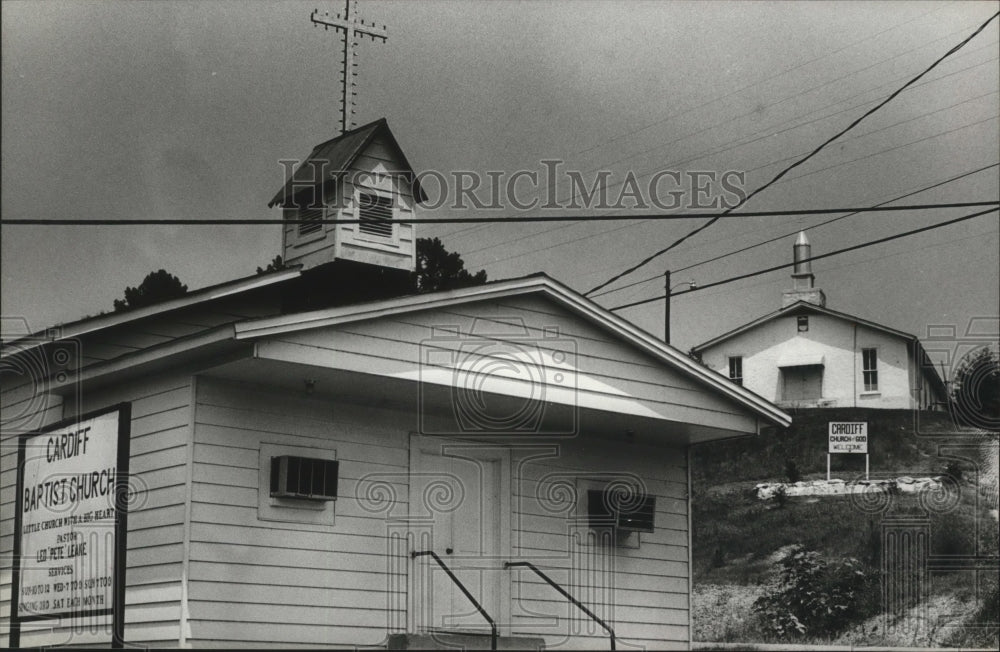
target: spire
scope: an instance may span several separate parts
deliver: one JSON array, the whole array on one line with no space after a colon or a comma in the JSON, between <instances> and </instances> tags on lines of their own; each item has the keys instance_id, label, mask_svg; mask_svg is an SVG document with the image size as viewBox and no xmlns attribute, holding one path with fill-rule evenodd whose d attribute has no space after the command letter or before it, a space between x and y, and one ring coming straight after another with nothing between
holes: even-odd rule
<instances>
[{"instance_id":1,"label":"spire","mask_svg":"<svg viewBox=\"0 0 1000 652\"><path fill-rule=\"evenodd\" d=\"M793 246L793 271L791 275L793 283L792 289L784 290L782 306L787 306L799 301L804 301L825 307L825 295L823 291L814 287L815 279L811 267L811 246L804 231L800 231Z\"/></svg>"}]
</instances>

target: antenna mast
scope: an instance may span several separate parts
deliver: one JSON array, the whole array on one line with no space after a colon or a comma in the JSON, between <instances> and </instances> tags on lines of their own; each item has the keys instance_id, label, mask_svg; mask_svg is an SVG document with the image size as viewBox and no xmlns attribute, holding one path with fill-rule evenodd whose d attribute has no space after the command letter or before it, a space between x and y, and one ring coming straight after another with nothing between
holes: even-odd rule
<instances>
[{"instance_id":1,"label":"antenna mast","mask_svg":"<svg viewBox=\"0 0 1000 652\"><path fill-rule=\"evenodd\" d=\"M373 23L369 23L357 18L356 12L352 10L352 0L345 0L344 15L338 14L332 17L325 11L322 17L315 9L310 18L314 25L323 25L325 30L332 28L343 35L343 45L341 79L342 83L341 94L341 133L345 133L354 127L353 119L356 93L356 77L357 73L356 48L359 37L370 37L373 42L378 38L384 43L388 37L386 25L379 27Z\"/></svg>"}]
</instances>

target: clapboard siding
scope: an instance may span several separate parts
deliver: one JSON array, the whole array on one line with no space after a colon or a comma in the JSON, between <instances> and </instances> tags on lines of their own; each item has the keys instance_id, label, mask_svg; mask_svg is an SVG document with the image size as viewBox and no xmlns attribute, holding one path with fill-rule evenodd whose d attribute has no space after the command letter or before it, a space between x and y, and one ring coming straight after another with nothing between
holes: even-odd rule
<instances>
[{"instance_id":1,"label":"clapboard siding","mask_svg":"<svg viewBox=\"0 0 1000 652\"><path fill-rule=\"evenodd\" d=\"M385 555L391 544L384 514L367 511L355 497L359 481L370 473L390 478L396 493L405 503L408 487L408 435L400 413L369 409L203 377L197 391L190 545L190 642L197 646L225 643L265 646L275 642L341 646L378 644L386 639L390 620L405 622L405 565L391 564ZM261 520L258 508L261 443L335 449L340 465L339 497L335 503L333 524Z\"/></svg>"},{"instance_id":2,"label":"clapboard siding","mask_svg":"<svg viewBox=\"0 0 1000 652\"><path fill-rule=\"evenodd\" d=\"M258 343L258 354L265 357L315 365L321 359L334 361L338 368L389 376L419 371L424 380L437 383L453 383L453 368L428 364L427 351L451 352L454 359L467 359L464 369L479 368L469 348L463 348L471 335L487 333L497 345L483 350L492 350L519 343L542 350L546 368L569 374L569 379L559 387L550 382L546 399L664 419L664 433L669 433L671 421L698 423L744 432L756 426L752 417L733 401L706 390L704 385L682 372L675 371L633 346L627 345L612 334L539 297L523 296L497 301L483 301L434 310L418 311L389 317L279 335ZM501 381L490 377L496 391L527 392L531 385L512 377ZM457 329L458 336L440 336L442 326ZM553 350L565 354L565 361L553 360ZM557 332L559 336L546 338L545 333Z\"/></svg>"},{"instance_id":3,"label":"clapboard siding","mask_svg":"<svg viewBox=\"0 0 1000 652\"><path fill-rule=\"evenodd\" d=\"M658 649L673 643L683 645L687 642L689 569L688 562L686 475L686 455L683 448L656 447L610 442L597 436L560 446L557 455L513 460L512 555L533 562L600 616L611 621L622 644L653 640ZM626 473L638 479L646 490L657 498L654 533L638 533L638 547L605 547L582 543L580 536L587 532L586 513L575 504L587 496L557 491L572 486L582 490L582 482L604 473ZM516 607L512 613L512 628L515 634L554 637L557 633L572 637L571 646L586 646L587 640L576 636L592 627L586 616L567 608L567 602L526 568L513 574L511 593ZM546 621L546 617L558 618L555 624Z\"/></svg>"},{"instance_id":4,"label":"clapboard siding","mask_svg":"<svg viewBox=\"0 0 1000 652\"><path fill-rule=\"evenodd\" d=\"M88 389L82 393L82 404L76 405L71 401L46 413L45 424L124 402L130 402L132 411L130 476L137 494L130 505L126 581L126 640L132 643L154 646L175 646L179 643L181 611L181 587L186 489L186 454L190 435L191 393L190 378L163 376L108 389ZM3 549L1 623L4 633L9 631L10 597L10 563L8 555L13 543L13 514L14 487L16 455L9 454L9 445L17 441L9 437L4 439L2 512ZM21 644L27 646L63 641L73 644L97 644L106 639L106 633L95 637L61 626L48 633L35 631L40 625L22 627Z\"/></svg>"}]
</instances>

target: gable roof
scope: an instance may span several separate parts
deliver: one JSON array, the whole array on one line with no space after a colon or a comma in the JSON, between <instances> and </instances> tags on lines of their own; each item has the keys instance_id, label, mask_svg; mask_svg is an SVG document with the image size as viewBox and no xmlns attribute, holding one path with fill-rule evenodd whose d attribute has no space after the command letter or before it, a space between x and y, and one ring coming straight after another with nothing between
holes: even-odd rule
<instances>
[{"instance_id":1,"label":"gable roof","mask_svg":"<svg viewBox=\"0 0 1000 652\"><path fill-rule=\"evenodd\" d=\"M929 359L918 338L914 335L865 319L800 300L794 303L742 325L732 330L691 348L693 352L700 353L736 336L751 330L761 325L781 317L807 312L824 315L862 325L868 328L894 336L904 340L914 346L922 361ZM927 364L921 364L931 377L931 382L938 385L939 389L945 389L944 384L933 365Z\"/></svg>"},{"instance_id":2,"label":"gable roof","mask_svg":"<svg viewBox=\"0 0 1000 652\"><path fill-rule=\"evenodd\" d=\"M236 350L258 339L280 334L378 318L393 315L529 294L539 294L649 355L660 362L770 423L787 427L792 418L771 402L698 363L682 352L544 274L540 273L518 278L495 281L481 285L452 290L403 296L318 310L235 321L86 366L72 382L107 379L116 374L137 372L145 366L196 355L200 351ZM41 341L37 345L121 325L130 321L153 316L298 277L302 273L295 269L257 276L203 289L180 298L124 313L117 313L79 321ZM21 356L27 349L12 342L4 353ZM54 383L53 390L61 383Z\"/></svg>"},{"instance_id":3,"label":"gable roof","mask_svg":"<svg viewBox=\"0 0 1000 652\"><path fill-rule=\"evenodd\" d=\"M694 361L687 355L544 274L536 274L461 289L409 296L300 313L242 321L234 324L236 340L247 340L412 312L533 293L542 295L582 318L640 349L659 361L740 405L749 411L776 425L789 426L792 418L767 400Z\"/></svg>"},{"instance_id":4,"label":"gable roof","mask_svg":"<svg viewBox=\"0 0 1000 652\"><path fill-rule=\"evenodd\" d=\"M268 207L287 204L292 197L295 189L301 190L310 184L319 185L346 171L377 135L385 136L405 167L397 172L413 173L413 169L407 160L384 118L375 121L349 131L315 146L305 161L301 163L285 184L269 202ZM417 202L424 202L428 199L415 176L412 181L414 196ZM318 178L324 181L314 184Z\"/></svg>"}]
</instances>

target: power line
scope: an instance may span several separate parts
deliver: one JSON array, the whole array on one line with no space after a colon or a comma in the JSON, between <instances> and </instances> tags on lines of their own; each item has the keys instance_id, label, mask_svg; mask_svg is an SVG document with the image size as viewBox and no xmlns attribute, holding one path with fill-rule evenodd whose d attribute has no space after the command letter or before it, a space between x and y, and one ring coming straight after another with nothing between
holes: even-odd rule
<instances>
[{"instance_id":1,"label":"power line","mask_svg":"<svg viewBox=\"0 0 1000 652\"><path fill-rule=\"evenodd\" d=\"M856 269L868 264L883 261L900 256L911 254L915 252L949 245L974 239L983 239L987 236L997 237L998 233L995 227L983 232L943 241L937 241L920 247L908 248L886 255L881 255L840 265L828 267L823 267L820 271L825 274L829 272L846 268ZM737 291L745 290L775 283L775 280L767 280L740 286ZM721 288L712 292L708 292L698 298L703 299L729 291L727 288ZM656 277L662 281L663 275Z\"/></svg>"},{"instance_id":2,"label":"power line","mask_svg":"<svg viewBox=\"0 0 1000 652\"><path fill-rule=\"evenodd\" d=\"M998 118L994 115L982 120L900 144L894 147L882 149L872 153L797 176L784 179L782 183L797 180L817 173L893 151L918 143L959 131ZM562 241L555 244L489 261L482 264L494 264L540 251L597 237L636 226L635 223L584 235L580 237ZM996 94L997 90L933 111L849 138L842 140L842 144L848 142L937 113L986 96ZM497 243L463 251L463 256L468 259L473 254L516 242L529 238L536 238L541 235L567 227L557 226L533 233ZM767 168L773 165L793 159L800 154L773 160L744 171L744 174L754 171ZM672 166L690 162L703 156L699 156L668 164ZM712 155L731 148L709 152L705 156ZM636 178L642 178L649 175L643 175ZM612 213L605 213L600 215L609 215ZM575 226L586 222L581 221Z\"/></svg>"},{"instance_id":3,"label":"power line","mask_svg":"<svg viewBox=\"0 0 1000 652\"><path fill-rule=\"evenodd\" d=\"M0 219L0 225L62 226L159 225L284 225L307 224L362 224L370 222L364 219L155 219L149 218L123 219L44 218L40 219L16 218L12 219ZM572 215L552 216L508 216L493 218L471 217L392 219L394 224L453 223L530 222L579 221L664 220L698 219L712 214L702 213L666 213L657 214L642 213L638 214L589 216ZM825 214L848 212L896 212L912 210L929 210L1000 205L1000 199L990 201L923 204L899 206L883 206L746 212L728 216L733 218L750 217L778 217Z\"/></svg>"},{"instance_id":4,"label":"power line","mask_svg":"<svg viewBox=\"0 0 1000 652\"><path fill-rule=\"evenodd\" d=\"M705 260L672 270L671 273L678 273L754 249L793 236L799 231L806 229L815 229L848 218L858 213L848 213L807 227L797 229L745 247L709 258ZM924 192L992 168L999 167L1000 163L996 163L981 167L902 195L897 196L874 205L880 206ZM663 278L663 274L658 274L615 288L596 293L592 298L612 293Z\"/></svg>"},{"instance_id":5,"label":"power line","mask_svg":"<svg viewBox=\"0 0 1000 652\"><path fill-rule=\"evenodd\" d=\"M811 257L798 262L808 262L826 258L924 232L940 228L971 219L997 211L999 209L994 208L897 234ZM793 262L779 265L714 282L700 285L696 288L684 290L671 294L672 297L694 292L783 269L793 266L797 263ZM645 299L609 308L610 312L645 304L664 299L663 295Z\"/></svg>"},{"instance_id":6,"label":"power line","mask_svg":"<svg viewBox=\"0 0 1000 652\"><path fill-rule=\"evenodd\" d=\"M812 152L783 169L769 181L742 199L739 203L678 239L667 247L656 252L629 268L586 292L585 297L600 289L646 265L654 259L717 222L721 216L730 213L758 194L776 183L790 171L806 162L839 137L855 127L866 118L879 110L936 67L949 56L963 47L999 16L998 11L971 34L935 61L927 68L898 89L877 105L866 112L842 130L832 136L817 147Z\"/></svg>"},{"instance_id":7,"label":"power line","mask_svg":"<svg viewBox=\"0 0 1000 652\"><path fill-rule=\"evenodd\" d=\"M882 149L872 153L829 166L820 171L827 170L863 160L912 145L966 129L991 120L996 120L998 116L994 115L979 121L913 140L890 148ZM626 224L621 226L592 233L546 246L492 260L481 264L486 265L493 264L543 251L597 237L605 236L612 233L637 226L637 224ZM787 157L754 167L749 171L763 169L790 159ZM469 261L471 255L477 252L490 249L498 245L485 246L465 252L463 256ZM547 229L528 237L534 237L559 228L572 228L585 222L582 221L567 227L558 227ZM781 183L792 181L814 174L814 171L797 176L784 179ZM728 214L724 213L713 216L717 218L730 217L742 215L749 215L749 213L738 213ZM595 216L595 218L611 215L611 213Z\"/></svg>"},{"instance_id":8,"label":"power line","mask_svg":"<svg viewBox=\"0 0 1000 652\"><path fill-rule=\"evenodd\" d=\"M818 90L868 70L869 70L927 47L932 43L925 43L919 46L856 70L782 98L761 107L761 111L773 108L801 96ZM696 135L709 131L747 116L754 115L759 111L756 106L754 109L715 124L703 127L698 130L627 156L588 171L593 172L602 167L606 167L620 163L644 154L648 154ZM957 30L932 42L943 40L965 30ZM568 198L575 199L583 191L579 191Z\"/></svg>"},{"instance_id":9,"label":"power line","mask_svg":"<svg viewBox=\"0 0 1000 652\"><path fill-rule=\"evenodd\" d=\"M700 109L742 92L756 87L801 68L844 51L862 42L875 38L941 10L948 5L943 5L930 11L871 35L860 39L842 47L791 67L756 82L743 86L717 97L690 108L679 111L659 120L601 142L586 149L575 152L575 154L582 154L604 146L686 114Z\"/></svg>"},{"instance_id":10,"label":"power line","mask_svg":"<svg viewBox=\"0 0 1000 652\"><path fill-rule=\"evenodd\" d=\"M754 134L765 133L763 138L767 138L804 125L820 120L828 118L856 107L864 104L867 102L861 102L845 109L826 115L808 122L799 124L777 132L769 133L768 132L776 127L785 125L794 120L794 117L784 121L767 129L760 130ZM842 99L836 103L808 112L801 117L812 114L823 108L829 108L869 93L891 85L896 82L907 78L907 75L902 75L883 83ZM950 72L942 76L933 78L920 84L912 86L910 90L928 84L936 82L986 64L996 59L994 58L989 61L983 62L955 71ZM962 30L956 30L956 31L927 43L924 44L918 48L901 53L890 58L880 61L877 65L882 64L919 49L921 49L955 34L964 31ZM696 160L702 156L718 153L746 145L761 139L762 138L757 138L738 144L730 148L720 149L697 156L692 160ZM822 85L811 88L791 96L786 97L779 101L764 108L769 108L810 91L818 89L827 84L822 84ZM475 230L479 227L470 227L446 233L440 234L440 237L453 237L462 233L466 233ZM997 43L994 42L972 50L969 50L959 57L955 57L954 61L991 47ZM682 111L660 121L653 123L649 126L640 128L630 133L637 133L649 127L681 115L694 109L690 109L688 110ZM735 122L738 119L754 113L754 111L736 116L728 120L713 126L713 128L723 124ZM677 142L678 140L682 140L697 134L701 131L690 133L680 138L663 144L657 147L665 146L673 142ZM715 100L711 100L694 108L699 108L725 98L733 93L730 93ZM866 70L874 66L868 66L868 67L854 71L845 76L848 76ZM733 92L739 92L739 90L746 90L758 84L750 85ZM575 153L583 153L596 148L597 146L586 149ZM608 188L612 188L622 184L620 183L616 183L604 187ZM736 139L728 142L731 143L736 142L741 139ZM620 139L618 137L606 142L612 142L615 140ZM834 80L834 82L844 78L843 76ZM824 57L819 57L813 61L825 58L826 54ZM601 168L594 168L589 171L595 171ZM626 160L633 157L630 156L625 159L619 159L622 160ZM670 164L673 165L681 164L680 162ZM611 164L606 164L600 167L606 167ZM546 230L539 233L544 233L552 230ZM524 238L519 238L512 241L520 240ZM573 195L574 199L579 193ZM647 152L653 150L646 150ZM630 134L625 134L626 136Z\"/></svg>"},{"instance_id":11,"label":"power line","mask_svg":"<svg viewBox=\"0 0 1000 652\"><path fill-rule=\"evenodd\" d=\"M685 164L710 156L737 149L817 122L828 119L868 103L869 100L856 103L843 109L785 127L796 120L836 106L881 89L901 80L908 79L906 74L889 81L844 98L839 101L790 118L766 128L760 129L749 136L729 140L714 149L703 151L694 155L662 165L656 166L651 172L640 175L635 179L645 178L662 169ZM486 250L497 246L506 245L529 238L533 238L563 228L559 226L525 235L468 251L464 255ZM979 63L929 79L921 83L911 86L909 90L937 82L995 61L996 57L987 61ZM449 238L481 228L473 226L442 234L439 236ZM996 44L996 42L968 51L952 60L955 61L962 57L967 56ZM606 185L602 184L602 190L607 190L623 185L624 181ZM579 240L601 235L594 234L569 242L575 242ZM785 158L766 164L768 165L790 159ZM610 233L629 226L606 231ZM957 103L962 104L982 96ZM927 113L917 117L923 117L931 114ZM902 123L894 123L891 127ZM785 128L776 130L779 126ZM737 120L733 118L730 122Z\"/></svg>"}]
</instances>

